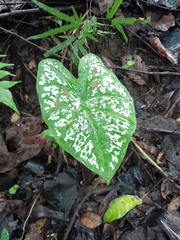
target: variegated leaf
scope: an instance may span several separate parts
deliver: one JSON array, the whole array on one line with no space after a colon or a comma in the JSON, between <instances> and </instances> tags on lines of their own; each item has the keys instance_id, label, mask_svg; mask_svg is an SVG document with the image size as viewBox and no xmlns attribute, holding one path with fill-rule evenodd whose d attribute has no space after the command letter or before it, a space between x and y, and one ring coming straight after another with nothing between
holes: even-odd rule
<instances>
[{"instance_id":1,"label":"variegated leaf","mask_svg":"<svg viewBox=\"0 0 180 240\"><path fill-rule=\"evenodd\" d=\"M122 85L114 74L105 67L100 58L92 54L87 54L80 60L79 69L79 77L77 80L58 60L52 59L46 59L40 62L38 67L37 86L37 90L42 113L44 119L56 141L62 148L73 156L87 167L105 179L108 185L118 168L126 152L128 144L136 126L136 121L133 102L126 88Z\"/></svg>"}]
</instances>

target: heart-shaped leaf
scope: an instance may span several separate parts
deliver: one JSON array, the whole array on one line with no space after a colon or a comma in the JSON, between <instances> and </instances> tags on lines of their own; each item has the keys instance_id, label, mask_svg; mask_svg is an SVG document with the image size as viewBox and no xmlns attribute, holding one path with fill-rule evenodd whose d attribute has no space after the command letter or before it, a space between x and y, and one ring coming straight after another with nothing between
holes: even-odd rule
<instances>
[{"instance_id":1,"label":"heart-shaped leaf","mask_svg":"<svg viewBox=\"0 0 180 240\"><path fill-rule=\"evenodd\" d=\"M105 179L108 185L118 168L126 152L128 144L136 126L136 122L133 101L125 87L119 81L115 75L105 67L100 58L92 54L87 54L80 60L79 67L79 77L77 80L58 60L52 59L46 59L41 61L38 67L37 86L37 90L42 113L44 119L56 141L62 148L73 156L87 167Z\"/></svg>"}]
</instances>

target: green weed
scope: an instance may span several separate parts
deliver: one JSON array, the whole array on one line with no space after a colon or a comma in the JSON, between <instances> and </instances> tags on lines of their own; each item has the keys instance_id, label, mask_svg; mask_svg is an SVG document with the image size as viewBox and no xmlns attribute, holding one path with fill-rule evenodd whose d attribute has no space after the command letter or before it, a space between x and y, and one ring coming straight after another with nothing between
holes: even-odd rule
<instances>
[{"instance_id":1,"label":"green weed","mask_svg":"<svg viewBox=\"0 0 180 240\"><path fill-rule=\"evenodd\" d=\"M18 83L20 82L18 81L0 81L0 102L1 102L6 105L13 109L13 110L19 114L19 112L13 100L11 92L8 89ZM14 76L14 75L7 71L1 69L8 66L12 66L13 64L4 63L0 62L0 79L2 79L7 76ZM0 58L4 57L6 55L0 55Z\"/></svg>"}]
</instances>

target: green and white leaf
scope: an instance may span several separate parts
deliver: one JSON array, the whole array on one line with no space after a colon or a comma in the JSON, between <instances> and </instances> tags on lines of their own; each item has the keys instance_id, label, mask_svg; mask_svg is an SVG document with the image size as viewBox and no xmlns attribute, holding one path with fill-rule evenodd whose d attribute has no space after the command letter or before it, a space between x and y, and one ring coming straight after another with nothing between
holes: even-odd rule
<instances>
[{"instance_id":1,"label":"green and white leaf","mask_svg":"<svg viewBox=\"0 0 180 240\"><path fill-rule=\"evenodd\" d=\"M135 196L131 195L123 195L125 196L121 196L121 197L114 200L110 203L108 208L105 213L103 217L103 221L109 223L115 220L123 217L124 216L132 209L137 205L141 204L143 200Z\"/></svg>"},{"instance_id":2,"label":"green and white leaf","mask_svg":"<svg viewBox=\"0 0 180 240\"><path fill-rule=\"evenodd\" d=\"M123 158L132 135L136 126L136 120L133 102L126 88L122 85L114 74L106 68L100 58L92 54L87 54L80 60L78 73L80 78L76 79L58 60L52 59L46 59L40 62L38 68L37 85L36 85L43 117L52 134L57 142L62 148L73 156L87 167L105 179L108 184L120 165Z\"/></svg>"}]
</instances>

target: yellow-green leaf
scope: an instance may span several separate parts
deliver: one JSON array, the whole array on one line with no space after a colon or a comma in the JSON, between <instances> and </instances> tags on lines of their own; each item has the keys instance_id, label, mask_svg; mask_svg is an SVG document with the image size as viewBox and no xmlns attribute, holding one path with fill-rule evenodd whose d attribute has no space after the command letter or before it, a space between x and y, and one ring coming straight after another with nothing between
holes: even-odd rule
<instances>
[{"instance_id":1,"label":"yellow-green leaf","mask_svg":"<svg viewBox=\"0 0 180 240\"><path fill-rule=\"evenodd\" d=\"M135 196L131 195L123 195L125 196L121 196L121 197L114 200L110 203L108 208L105 213L103 217L104 222L111 222L115 220L123 217L123 216L137 205L141 204L143 200Z\"/></svg>"}]
</instances>

